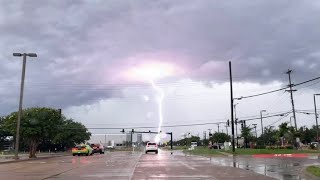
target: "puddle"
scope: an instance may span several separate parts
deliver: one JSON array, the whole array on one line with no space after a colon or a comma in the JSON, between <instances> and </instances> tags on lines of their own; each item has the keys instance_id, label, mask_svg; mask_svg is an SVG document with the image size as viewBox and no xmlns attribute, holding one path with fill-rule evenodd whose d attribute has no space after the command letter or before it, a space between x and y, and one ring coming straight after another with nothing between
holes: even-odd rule
<instances>
[{"instance_id":1,"label":"puddle","mask_svg":"<svg viewBox=\"0 0 320 180\"><path fill-rule=\"evenodd\" d=\"M306 179L302 176L302 172L305 167L314 164L320 165L319 160L314 158L275 158L267 158L261 159L263 158L240 157L215 157L210 159L211 163L217 165L227 166L239 168L253 171L260 174L278 179L289 180L302 180Z\"/></svg>"}]
</instances>

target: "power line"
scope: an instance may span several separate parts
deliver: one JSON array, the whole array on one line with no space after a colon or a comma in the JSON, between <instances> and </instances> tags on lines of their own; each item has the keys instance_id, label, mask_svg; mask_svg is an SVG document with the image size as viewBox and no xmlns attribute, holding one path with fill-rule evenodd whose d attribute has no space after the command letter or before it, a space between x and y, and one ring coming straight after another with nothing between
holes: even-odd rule
<instances>
[{"instance_id":1,"label":"power line","mask_svg":"<svg viewBox=\"0 0 320 180\"><path fill-rule=\"evenodd\" d=\"M292 112L290 111L286 111L288 112L273 115L265 116L263 118L266 118L278 116L284 116ZM255 118L247 119L241 119L237 121L245 121L258 120L262 118L259 117Z\"/></svg>"},{"instance_id":2,"label":"power line","mask_svg":"<svg viewBox=\"0 0 320 180\"><path fill-rule=\"evenodd\" d=\"M246 96L242 96L239 98L234 98L237 99L243 99L255 97L264 95L269 94L280 91L285 90L289 87L284 87L282 88L266 92L253 95ZM303 84L307 83L320 79L320 77L317 77L312 79L296 84L292 84L292 87L298 86Z\"/></svg>"},{"instance_id":3,"label":"power line","mask_svg":"<svg viewBox=\"0 0 320 180\"><path fill-rule=\"evenodd\" d=\"M264 128L269 127L279 122L288 116L290 114L286 114L285 116L280 118L276 121L266 126L266 127ZM263 129L260 129L256 131L260 131Z\"/></svg>"},{"instance_id":4,"label":"power line","mask_svg":"<svg viewBox=\"0 0 320 180\"><path fill-rule=\"evenodd\" d=\"M158 126L137 126L135 127L87 127L87 129L144 129L151 128L149 129L158 128ZM172 125L165 125L160 127L182 127L193 126L210 125L218 125L216 124L227 123L225 122L217 122L213 123L205 123L189 124Z\"/></svg>"}]
</instances>

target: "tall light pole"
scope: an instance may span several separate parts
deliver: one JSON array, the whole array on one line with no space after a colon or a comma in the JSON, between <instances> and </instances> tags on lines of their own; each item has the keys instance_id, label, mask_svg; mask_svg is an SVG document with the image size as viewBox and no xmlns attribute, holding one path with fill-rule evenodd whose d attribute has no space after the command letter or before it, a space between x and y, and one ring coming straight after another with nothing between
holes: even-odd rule
<instances>
[{"instance_id":1,"label":"tall light pole","mask_svg":"<svg viewBox=\"0 0 320 180\"><path fill-rule=\"evenodd\" d=\"M20 127L22 112L23 97L24 87L25 74L26 64L26 58L27 56L32 57L37 57L37 54L35 53L13 53L13 56L18 57L23 57L23 64L22 68L21 83L20 90L19 107L17 123L16 132L15 149L15 154L14 159L19 159L18 152L19 154L19 149L20 131Z\"/></svg>"},{"instance_id":2,"label":"tall light pole","mask_svg":"<svg viewBox=\"0 0 320 180\"><path fill-rule=\"evenodd\" d=\"M290 116L290 125L292 128L292 120L293 116Z\"/></svg>"},{"instance_id":3,"label":"tall light pole","mask_svg":"<svg viewBox=\"0 0 320 180\"><path fill-rule=\"evenodd\" d=\"M260 113L261 122L261 126L262 134L264 133L263 126L263 119L262 112L266 112L266 110L261 110Z\"/></svg>"},{"instance_id":4,"label":"tall light pole","mask_svg":"<svg viewBox=\"0 0 320 180\"><path fill-rule=\"evenodd\" d=\"M316 134L317 140L318 145L317 143L317 147L319 150L319 133L318 129L319 131L318 122L317 108L316 105L316 96L320 95L320 94L314 94L314 104L315 112L316 126L316 132L317 130Z\"/></svg>"}]
</instances>

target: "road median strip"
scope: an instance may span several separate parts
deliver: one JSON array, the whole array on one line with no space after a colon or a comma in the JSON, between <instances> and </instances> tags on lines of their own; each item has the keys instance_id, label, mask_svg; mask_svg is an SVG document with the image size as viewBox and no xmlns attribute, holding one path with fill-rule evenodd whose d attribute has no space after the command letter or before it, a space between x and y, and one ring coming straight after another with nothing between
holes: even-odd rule
<instances>
[{"instance_id":1,"label":"road median strip","mask_svg":"<svg viewBox=\"0 0 320 180\"><path fill-rule=\"evenodd\" d=\"M0 164L4 164L15 163L27 161L33 161L46 159L58 157L67 156L70 154L51 154L53 155L45 156L40 156L36 158L29 158L27 157L16 160L17 159L13 159L13 155L12 158L8 160L8 158L5 159L7 160L1 161L0 159Z\"/></svg>"}]
</instances>

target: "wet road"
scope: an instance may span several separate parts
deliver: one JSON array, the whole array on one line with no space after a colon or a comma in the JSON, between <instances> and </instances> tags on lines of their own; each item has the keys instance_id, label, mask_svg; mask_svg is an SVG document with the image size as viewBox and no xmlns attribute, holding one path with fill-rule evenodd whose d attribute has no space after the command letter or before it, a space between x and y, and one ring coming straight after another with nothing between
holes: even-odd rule
<instances>
[{"instance_id":1,"label":"wet road","mask_svg":"<svg viewBox=\"0 0 320 180\"><path fill-rule=\"evenodd\" d=\"M260 158L244 157L222 157L208 158L213 164L231 167L235 167L247 170L250 170L260 174L278 179L291 180L299 180L310 179L306 177L304 171L305 167L312 165L320 165L320 161L317 155L311 155L306 158Z\"/></svg>"},{"instance_id":2,"label":"wet road","mask_svg":"<svg viewBox=\"0 0 320 180\"><path fill-rule=\"evenodd\" d=\"M72 180L91 179L110 179L114 180L131 179L215 179L244 179L248 180L259 179L272 179L270 178L250 171L237 168L220 166L215 164L207 158L192 156L187 156L177 153L172 155L168 152L161 151L158 155L150 153L151 154L144 154L137 152L117 152L107 153L104 155L100 155L76 157L68 156L48 159L7 164L0 164L0 179L7 179L18 180L22 179L26 180L49 179L68 179Z\"/></svg>"}]
</instances>

